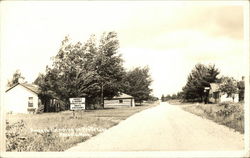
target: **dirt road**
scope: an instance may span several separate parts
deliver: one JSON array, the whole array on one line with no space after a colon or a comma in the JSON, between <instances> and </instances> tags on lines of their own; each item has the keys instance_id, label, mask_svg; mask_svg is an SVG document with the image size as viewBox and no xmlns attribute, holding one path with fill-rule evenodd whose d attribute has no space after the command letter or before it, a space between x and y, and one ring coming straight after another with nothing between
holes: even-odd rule
<instances>
[{"instance_id":1,"label":"dirt road","mask_svg":"<svg viewBox=\"0 0 250 158\"><path fill-rule=\"evenodd\" d=\"M243 135L232 130L226 127L184 111L179 107L165 103L161 103L161 104L153 108L145 110L130 117L127 120L123 121L118 125L96 136L85 142L81 143L76 146L66 150L70 152L83 151L154 151L177 151L200 150L243 150L244 146Z\"/></svg>"}]
</instances>

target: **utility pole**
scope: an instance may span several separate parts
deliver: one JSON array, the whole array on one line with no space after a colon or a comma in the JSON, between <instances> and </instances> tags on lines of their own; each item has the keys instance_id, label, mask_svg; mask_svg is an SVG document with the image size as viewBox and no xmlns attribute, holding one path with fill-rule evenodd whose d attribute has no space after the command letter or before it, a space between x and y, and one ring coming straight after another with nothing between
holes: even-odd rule
<instances>
[{"instance_id":1,"label":"utility pole","mask_svg":"<svg viewBox=\"0 0 250 158\"><path fill-rule=\"evenodd\" d=\"M103 80L101 83L101 105L103 109L104 107L104 102L103 89Z\"/></svg>"}]
</instances>

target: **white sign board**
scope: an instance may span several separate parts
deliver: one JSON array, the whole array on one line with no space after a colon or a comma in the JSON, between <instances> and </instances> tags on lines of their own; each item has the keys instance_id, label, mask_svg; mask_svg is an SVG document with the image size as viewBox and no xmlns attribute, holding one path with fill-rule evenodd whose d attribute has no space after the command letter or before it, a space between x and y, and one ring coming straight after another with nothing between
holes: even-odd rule
<instances>
[{"instance_id":1,"label":"white sign board","mask_svg":"<svg viewBox=\"0 0 250 158\"><path fill-rule=\"evenodd\" d=\"M85 108L85 98L70 98L70 110L84 110Z\"/></svg>"}]
</instances>

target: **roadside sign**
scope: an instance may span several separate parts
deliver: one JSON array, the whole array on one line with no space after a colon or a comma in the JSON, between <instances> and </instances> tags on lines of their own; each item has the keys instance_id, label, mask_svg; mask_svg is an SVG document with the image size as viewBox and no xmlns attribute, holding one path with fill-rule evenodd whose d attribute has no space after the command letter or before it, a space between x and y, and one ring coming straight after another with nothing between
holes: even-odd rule
<instances>
[{"instance_id":1,"label":"roadside sign","mask_svg":"<svg viewBox=\"0 0 250 158\"><path fill-rule=\"evenodd\" d=\"M68 99L70 100L70 110L84 110L85 108L85 98L72 98Z\"/></svg>"}]
</instances>

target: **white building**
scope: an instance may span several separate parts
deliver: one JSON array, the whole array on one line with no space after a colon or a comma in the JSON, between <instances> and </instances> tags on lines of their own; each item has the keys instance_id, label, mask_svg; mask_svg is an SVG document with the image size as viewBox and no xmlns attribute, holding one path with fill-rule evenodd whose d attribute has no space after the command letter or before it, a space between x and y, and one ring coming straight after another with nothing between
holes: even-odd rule
<instances>
[{"instance_id":1,"label":"white building","mask_svg":"<svg viewBox=\"0 0 250 158\"><path fill-rule=\"evenodd\" d=\"M232 97L227 96L227 94L221 92L220 89L220 84L218 83L210 83L209 97L209 101L213 103L217 103L229 101L230 102L239 102L239 94L237 93L232 95Z\"/></svg>"},{"instance_id":2,"label":"white building","mask_svg":"<svg viewBox=\"0 0 250 158\"><path fill-rule=\"evenodd\" d=\"M135 107L135 104L134 97L131 96L123 93L120 93L120 95L116 96L109 100L105 99L104 102L104 106L107 107Z\"/></svg>"},{"instance_id":3,"label":"white building","mask_svg":"<svg viewBox=\"0 0 250 158\"><path fill-rule=\"evenodd\" d=\"M41 106L41 101L38 96L39 92L38 91L38 86L37 86L33 84L22 83L18 83L6 90L5 96L4 98L6 111L8 112L15 113L24 113L35 112L38 108L40 104Z\"/></svg>"}]
</instances>

